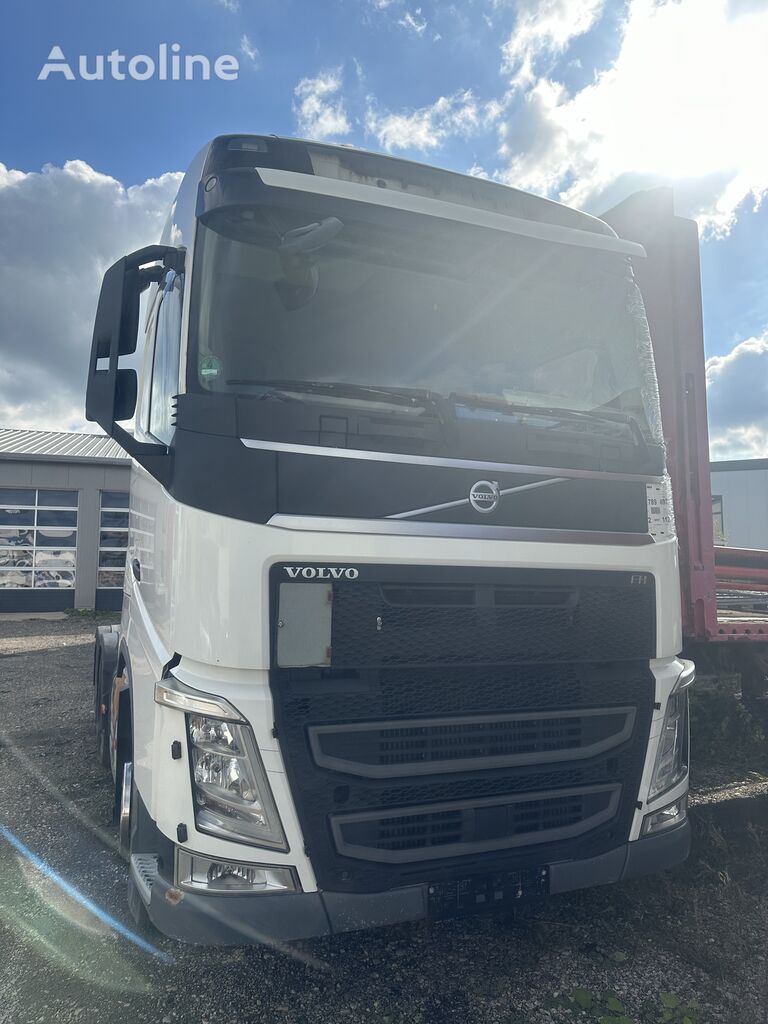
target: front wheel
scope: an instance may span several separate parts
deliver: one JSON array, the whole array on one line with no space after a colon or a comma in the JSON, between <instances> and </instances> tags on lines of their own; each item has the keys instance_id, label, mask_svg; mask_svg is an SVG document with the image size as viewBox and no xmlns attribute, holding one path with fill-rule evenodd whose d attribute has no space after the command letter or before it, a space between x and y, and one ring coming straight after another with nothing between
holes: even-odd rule
<instances>
[{"instance_id":1,"label":"front wheel","mask_svg":"<svg viewBox=\"0 0 768 1024\"><path fill-rule=\"evenodd\" d=\"M100 681L102 670L102 658L100 650L97 646L94 662L94 725L97 761L105 768L110 768L110 757L107 724L108 720L102 696Z\"/></svg>"}]
</instances>

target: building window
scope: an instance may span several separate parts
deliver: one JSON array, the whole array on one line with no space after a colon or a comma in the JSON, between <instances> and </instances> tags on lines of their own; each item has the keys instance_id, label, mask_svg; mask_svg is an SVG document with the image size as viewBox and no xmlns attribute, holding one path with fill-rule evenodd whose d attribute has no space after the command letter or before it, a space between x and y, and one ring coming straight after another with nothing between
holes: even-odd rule
<instances>
[{"instance_id":1,"label":"building window","mask_svg":"<svg viewBox=\"0 0 768 1024\"><path fill-rule=\"evenodd\" d=\"M721 495L712 495L712 507L714 544L723 547L726 543L724 531L723 510L723 499Z\"/></svg>"},{"instance_id":2,"label":"building window","mask_svg":"<svg viewBox=\"0 0 768 1024\"><path fill-rule=\"evenodd\" d=\"M129 508L129 493L124 491L102 490L100 504L100 535L97 585L99 589L123 589L124 571L128 538Z\"/></svg>"},{"instance_id":3,"label":"building window","mask_svg":"<svg viewBox=\"0 0 768 1024\"><path fill-rule=\"evenodd\" d=\"M28 589L73 589L75 584L78 511L78 490L23 488L0 488L0 590Z\"/></svg>"}]
</instances>

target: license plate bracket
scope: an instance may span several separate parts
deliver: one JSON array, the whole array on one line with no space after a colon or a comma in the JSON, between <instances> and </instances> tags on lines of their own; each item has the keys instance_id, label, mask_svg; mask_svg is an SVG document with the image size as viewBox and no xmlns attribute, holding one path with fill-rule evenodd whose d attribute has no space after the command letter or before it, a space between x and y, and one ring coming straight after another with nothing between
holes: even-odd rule
<instances>
[{"instance_id":1,"label":"license plate bracket","mask_svg":"<svg viewBox=\"0 0 768 1024\"><path fill-rule=\"evenodd\" d=\"M428 884L426 888L427 914L431 920L443 920L497 910L507 909L528 899L546 896L549 892L549 866L537 868L526 868L519 870Z\"/></svg>"}]
</instances>

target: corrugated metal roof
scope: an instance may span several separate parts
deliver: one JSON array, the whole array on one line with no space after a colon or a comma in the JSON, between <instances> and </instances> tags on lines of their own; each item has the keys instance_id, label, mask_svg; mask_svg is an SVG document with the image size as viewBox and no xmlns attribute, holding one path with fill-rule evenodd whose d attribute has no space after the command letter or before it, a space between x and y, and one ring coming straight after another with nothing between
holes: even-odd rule
<instances>
[{"instance_id":1,"label":"corrugated metal roof","mask_svg":"<svg viewBox=\"0 0 768 1024\"><path fill-rule=\"evenodd\" d=\"M0 456L68 461L73 460L88 460L129 462L129 457L116 441L106 435L84 433L0 428Z\"/></svg>"}]
</instances>

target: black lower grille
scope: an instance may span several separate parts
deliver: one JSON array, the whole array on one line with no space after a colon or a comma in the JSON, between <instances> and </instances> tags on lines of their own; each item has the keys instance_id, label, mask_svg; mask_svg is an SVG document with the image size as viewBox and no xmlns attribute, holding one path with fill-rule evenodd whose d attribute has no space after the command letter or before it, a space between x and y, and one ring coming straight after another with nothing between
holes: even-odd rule
<instances>
[{"instance_id":1,"label":"black lower grille","mask_svg":"<svg viewBox=\"0 0 768 1024\"><path fill-rule=\"evenodd\" d=\"M382 582L369 579L380 567L362 567L360 582L377 586L386 613L362 591L356 607L352 580L345 581L343 601L333 582L331 663L329 667L279 668L274 660L270 678L280 744L304 836L320 888L332 891L378 891L404 885L539 867L556 861L598 856L627 840L643 767L654 700L654 679L648 664L654 653L654 590L643 576L642 597L626 594L612 602L611 594L634 587L628 574L534 572L494 571L474 587L471 571L415 569L381 568ZM391 608L404 612L398 626L405 663L397 657L398 644L380 638L392 623ZM273 568L272 621L276 638L282 566ZM446 641L457 608L462 613L462 640ZM420 617L421 602L429 602L429 622ZM488 652L505 652L502 661L489 663Z\"/></svg>"},{"instance_id":2,"label":"black lower grille","mask_svg":"<svg viewBox=\"0 0 768 1024\"><path fill-rule=\"evenodd\" d=\"M504 850L546 842L555 842L581 835L613 817L617 809L621 787L616 784L579 789L521 794L515 796L447 803L428 807L416 806L395 814L384 815L372 812L332 816L331 823L336 847L340 853L366 860L396 864Z\"/></svg>"}]
</instances>

